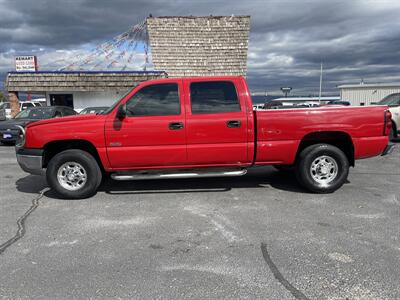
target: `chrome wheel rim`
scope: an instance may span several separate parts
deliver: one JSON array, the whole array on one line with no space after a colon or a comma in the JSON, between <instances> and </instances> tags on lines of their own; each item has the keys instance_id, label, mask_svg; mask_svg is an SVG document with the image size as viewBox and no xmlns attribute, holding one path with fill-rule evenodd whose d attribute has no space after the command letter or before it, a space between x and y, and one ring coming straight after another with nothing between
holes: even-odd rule
<instances>
[{"instance_id":1,"label":"chrome wheel rim","mask_svg":"<svg viewBox=\"0 0 400 300\"><path fill-rule=\"evenodd\" d=\"M87 173L84 167L80 164L76 162L67 162L59 167L57 174L57 178L60 185L65 189L71 191L75 191L80 189L86 184L87 180Z\"/></svg>"},{"instance_id":2,"label":"chrome wheel rim","mask_svg":"<svg viewBox=\"0 0 400 300\"><path fill-rule=\"evenodd\" d=\"M337 177L338 173L338 165L335 159L329 156L323 155L325 156L320 156L314 159L315 160L311 163L310 172L312 179L322 186L326 186L330 183Z\"/></svg>"}]
</instances>

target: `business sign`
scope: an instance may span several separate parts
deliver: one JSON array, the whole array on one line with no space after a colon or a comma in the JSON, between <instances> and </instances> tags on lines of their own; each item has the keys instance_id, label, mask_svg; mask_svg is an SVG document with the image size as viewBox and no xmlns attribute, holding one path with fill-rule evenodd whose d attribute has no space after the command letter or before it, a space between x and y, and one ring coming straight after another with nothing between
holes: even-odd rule
<instances>
[{"instance_id":1,"label":"business sign","mask_svg":"<svg viewBox=\"0 0 400 300\"><path fill-rule=\"evenodd\" d=\"M29 72L30 71L34 72L37 71L37 60L36 56L16 56L15 59L15 63L16 71L18 72L27 71Z\"/></svg>"}]
</instances>

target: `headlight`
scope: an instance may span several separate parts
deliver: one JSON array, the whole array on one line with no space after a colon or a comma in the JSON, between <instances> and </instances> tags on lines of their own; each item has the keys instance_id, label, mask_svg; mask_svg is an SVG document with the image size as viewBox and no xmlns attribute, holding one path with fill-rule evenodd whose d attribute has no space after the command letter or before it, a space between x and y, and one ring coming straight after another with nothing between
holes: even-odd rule
<instances>
[{"instance_id":1,"label":"headlight","mask_svg":"<svg viewBox=\"0 0 400 300\"><path fill-rule=\"evenodd\" d=\"M26 132L24 127L17 125L16 126L20 131L19 135L19 139L16 142L16 146L19 147L23 147L25 145L26 137Z\"/></svg>"}]
</instances>

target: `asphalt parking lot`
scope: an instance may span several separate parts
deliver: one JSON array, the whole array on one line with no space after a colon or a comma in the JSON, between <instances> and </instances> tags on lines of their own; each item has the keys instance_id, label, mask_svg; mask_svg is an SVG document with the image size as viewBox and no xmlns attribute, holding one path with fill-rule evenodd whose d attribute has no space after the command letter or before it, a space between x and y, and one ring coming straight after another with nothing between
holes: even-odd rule
<instances>
[{"instance_id":1,"label":"asphalt parking lot","mask_svg":"<svg viewBox=\"0 0 400 300\"><path fill-rule=\"evenodd\" d=\"M254 298L265 299L400 299L400 143L392 155L359 161L350 174L348 183L334 194L318 195L307 193L298 186L291 174L282 174L269 167L258 168L244 177L188 180L121 182L106 182L94 197L84 200L60 200L48 189L44 178L25 174L17 165L13 147L0 146L0 245L0 298L47 298L141 298L164 299L190 298L201 299ZM3 244L16 235L18 218L20 239ZM20 219L27 212L26 219Z\"/></svg>"}]
</instances>

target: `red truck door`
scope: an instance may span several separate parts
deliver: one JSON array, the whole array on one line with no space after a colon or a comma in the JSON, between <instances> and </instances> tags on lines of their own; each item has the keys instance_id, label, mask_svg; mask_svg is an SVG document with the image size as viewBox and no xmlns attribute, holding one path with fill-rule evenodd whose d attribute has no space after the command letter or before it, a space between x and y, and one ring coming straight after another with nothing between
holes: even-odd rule
<instances>
[{"instance_id":1,"label":"red truck door","mask_svg":"<svg viewBox=\"0 0 400 300\"><path fill-rule=\"evenodd\" d=\"M247 115L245 107L245 100L240 97L236 89L240 86L239 78L225 79L214 79L210 80L197 78L195 79L185 79L185 91L189 96L186 102L187 142L188 164L197 165L237 165L249 163L247 148Z\"/></svg>"},{"instance_id":2,"label":"red truck door","mask_svg":"<svg viewBox=\"0 0 400 300\"><path fill-rule=\"evenodd\" d=\"M164 80L159 83L150 83L129 95L121 104L126 103L127 116L121 120L116 117L116 110L107 120L105 126L105 135L108 157L112 168L123 169L154 167L162 167L178 165L184 165L186 162L186 128L183 101L180 100L183 94L182 80Z\"/></svg>"}]
</instances>

